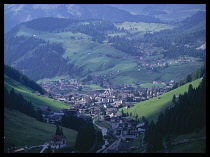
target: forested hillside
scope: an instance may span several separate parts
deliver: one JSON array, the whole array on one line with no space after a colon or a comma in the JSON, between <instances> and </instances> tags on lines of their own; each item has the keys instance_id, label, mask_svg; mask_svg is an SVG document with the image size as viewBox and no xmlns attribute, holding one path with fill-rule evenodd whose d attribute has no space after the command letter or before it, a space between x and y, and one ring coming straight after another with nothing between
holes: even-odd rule
<instances>
[{"instance_id":1,"label":"forested hillside","mask_svg":"<svg viewBox=\"0 0 210 157\"><path fill-rule=\"evenodd\" d=\"M206 124L206 74L203 75L202 81L198 87L197 88L193 88L191 84L190 84L188 88L188 92L183 93L185 94L180 94L177 99L174 95L172 101L174 105L167 108L164 112L159 115L158 120L155 124L153 120L148 126L147 126L144 139L147 144L147 152L155 152L158 150L163 149L163 141L165 141L164 143L169 147L171 146L171 142L173 137L179 135L185 134L188 133L204 128Z\"/></svg>"},{"instance_id":2,"label":"forested hillside","mask_svg":"<svg viewBox=\"0 0 210 157\"><path fill-rule=\"evenodd\" d=\"M102 4L48 4L32 4L28 5L24 4L6 4L4 5L5 13L5 32L7 32L13 27L18 24L22 22L26 22L37 18L44 17L68 18L79 19L106 19L115 22L132 21L153 22L159 22L161 21L157 18L151 16L145 15L133 15L128 12L124 10L120 10L120 9ZM58 25L54 23L53 23L53 25Z\"/></svg>"},{"instance_id":3,"label":"forested hillside","mask_svg":"<svg viewBox=\"0 0 210 157\"><path fill-rule=\"evenodd\" d=\"M46 93L46 91L34 81L30 79L25 75L21 74L19 71L12 67L4 64L4 74L5 74L15 80L22 83L23 84L29 87L35 91L37 91L41 94L44 95L42 94Z\"/></svg>"},{"instance_id":4,"label":"forested hillside","mask_svg":"<svg viewBox=\"0 0 210 157\"><path fill-rule=\"evenodd\" d=\"M5 56L4 60L6 64L12 65L24 74L36 81L47 78L62 77L71 77L84 79L88 75L104 75L106 80L112 80L114 84L132 83L136 81L146 82L172 80L178 81L183 78L186 74L195 70L205 61L206 57L205 16L206 12L198 12L198 13L178 24L140 23L132 22L114 23L108 20L93 19L87 20L63 19L47 17L43 18L39 18L19 25L6 34L4 46L5 50ZM175 69L177 73L171 73ZM123 79L125 75L128 79Z\"/></svg>"},{"instance_id":5,"label":"forested hillside","mask_svg":"<svg viewBox=\"0 0 210 157\"><path fill-rule=\"evenodd\" d=\"M195 49L201 46L203 44L205 44L206 36L205 32L206 30L206 21L205 23L206 13L204 12L199 12L197 13L191 17L184 20L180 26L171 30L163 30L159 32L151 33L149 32L145 34L143 38L134 39L130 40L125 37L114 36L109 38L108 41L112 46L120 50L129 54L137 56L141 56L144 53L143 44L148 46L152 45L152 47L159 47L163 49L164 51L163 50L164 57L171 58L179 58L177 57L186 55L189 56L198 57L204 60L205 60L205 50L199 49Z\"/></svg>"}]
</instances>

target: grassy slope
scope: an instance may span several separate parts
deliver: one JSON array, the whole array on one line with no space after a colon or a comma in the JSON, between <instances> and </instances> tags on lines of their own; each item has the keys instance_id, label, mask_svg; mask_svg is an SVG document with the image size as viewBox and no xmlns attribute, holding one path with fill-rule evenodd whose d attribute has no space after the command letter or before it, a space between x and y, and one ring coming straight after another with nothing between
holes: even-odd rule
<instances>
[{"instance_id":1,"label":"grassy slope","mask_svg":"<svg viewBox=\"0 0 210 157\"><path fill-rule=\"evenodd\" d=\"M174 145L167 151L170 153L205 153L206 151L206 141L204 140L195 140L197 141L192 141L185 143ZM173 142L181 141L185 139L189 139L196 138L194 139L206 136L206 127L205 127L198 130L194 131L190 133L180 135L173 138Z\"/></svg>"},{"instance_id":2,"label":"grassy slope","mask_svg":"<svg viewBox=\"0 0 210 157\"><path fill-rule=\"evenodd\" d=\"M32 89L24 85L19 82L16 81L5 75L4 80L4 85L10 90L12 88L14 88L16 92L18 92L22 94L26 100L31 101L35 107L45 106L49 106L52 110L58 111L62 108L70 108L70 106L66 106L65 103L61 102L57 100L55 100L48 98L40 96L35 95L31 92L35 92Z\"/></svg>"},{"instance_id":3,"label":"grassy slope","mask_svg":"<svg viewBox=\"0 0 210 157\"><path fill-rule=\"evenodd\" d=\"M182 94L188 90L188 88L189 84L192 84L194 88L198 86L201 81L201 79L198 79L194 81L186 84L178 88L163 94L157 97L152 98L152 99L135 104L132 108L127 109L123 108L123 111L126 113L132 113L132 114L134 117L137 113L139 118L140 117L145 116L147 120L151 121L152 120L156 121L160 113L164 111L166 108L167 107L172 104L172 99L173 95L177 95ZM161 99L158 99L159 98Z\"/></svg>"},{"instance_id":4,"label":"grassy slope","mask_svg":"<svg viewBox=\"0 0 210 157\"><path fill-rule=\"evenodd\" d=\"M40 31L33 30L24 26L22 26L20 30L17 34L17 36L22 35L28 36L32 36L36 33L36 37L44 39L47 41L54 42L62 43L65 50L66 50L62 57L70 59L68 63L73 64L78 67L83 67L85 72L91 71L90 75L91 74L105 74L116 73L116 71L121 70L121 73L108 78L113 81L114 84L131 84L135 81L150 82L156 80L173 80L178 81L183 78L186 74L191 72L197 69L202 63L197 62L193 63L189 63L186 65L174 66L170 66L159 73L148 73L144 70L136 71L138 69L134 60L124 59L119 59L107 57L108 56L99 57L99 52L105 55L107 54L120 57L127 56L127 54L112 47L106 44L101 44L91 41L91 37L87 35L80 33L65 32L57 33L52 33ZM150 23L146 23L138 22L140 23L132 22L125 22L116 24L117 27L128 29L132 37L132 33L140 32L144 34L147 31L159 31L165 29L173 29L175 26L167 24ZM67 77L69 76L58 76L49 79L58 79ZM130 30L130 26L137 29ZM78 39L73 39L70 37L75 37ZM159 51L156 47L154 51ZM176 70L176 74L172 73ZM148 59L153 57L151 55ZM75 51L78 54L74 54Z\"/></svg>"},{"instance_id":5,"label":"grassy slope","mask_svg":"<svg viewBox=\"0 0 210 157\"><path fill-rule=\"evenodd\" d=\"M51 136L55 134L56 128L56 126L48 123L42 123L33 118L30 117L24 114L14 110L4 109L4 134L6 141L6 142L16 144L17 146L34 145L44 144L46 142L50 140ZM66 128L62 127L64 135L66 136L67 140L67 147L74 146L76 140L77 132L73 130Z\"/></svg>"}]
</instances>

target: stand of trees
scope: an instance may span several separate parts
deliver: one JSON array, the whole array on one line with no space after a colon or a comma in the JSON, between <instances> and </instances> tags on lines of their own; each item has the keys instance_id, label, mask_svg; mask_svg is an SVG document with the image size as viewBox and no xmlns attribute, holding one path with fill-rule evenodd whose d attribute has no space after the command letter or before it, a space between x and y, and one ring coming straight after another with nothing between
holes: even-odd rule
<instances>
[{"instance_id":1,"label":"stand of trees","mask_svg":"<svg viewBox=\"0 0 210 157\"><path fill-rule=\"evenodd\" d=\"M167 139L166 140L170 146L171 137L175 135L179 135L192 132L193 131L197 129L199 129L205 126L206 124L206 76L205 74L200 85L195 89L194 89L190 83L188 90L188 91L181 95L182 94L179 95L178 100L177 100L173 98L173 103L176 105L173 107L168 107L164 112L159 115L158 120L157 122L151 121L151 122L146 129L144 140L147 144L147 152L155 152L163 148L163 139Z\"/></svg>"},{"instance_id":2,"label":"stand of trees","mask_svg":"<svg viewBox=\"0 0 210 157\"><path fill-rule=\"evenodd\" d=\"M19 93L18 95L15 91L13 87L9 92L5 86L4 88L4 107L8 107L6 108L17 110L31 117L36 118L38 114L38 113L34 108L33 103L32 105L31 101L26 101L22 95Z\"/></svg>"},{"instance_id":3,"label":"stand of trees","mask_svg":"<svg viewBox=\"0 0 210 157\"><path fill-rule=\"evenodd\" d=\"M4 60L6 64L11 64L18 59L23 56L30 51L31 51L40 45L45 44L46 42L45 40L34 37L19 36L15 36L15 35L17 32L10 31L12 32L7 33L4 38L4 49L5 53ZM14 29L16 31L20 31L15 29Z\"/></svg>"},{"instance_id":4,"label":"stand of trees","mask_svg":"<svg viewBox=\"0 0 210 157\"><path fill-rule=\"evenodd\" d=\"M25 85L36 91L37 91L41 94L43 95L43 94L47 92L39 85L34 81L30 79L25 75L21 74L19 71L12 67L4 64L4 73L8 76L17 81L20 82Z\"/></svg>"},{"instance_id":5,"label":"stand of trees","mask_svg":"<svg viewBox=\"0 0 210 157\"><path fill-rule=\"evenodd\" d=\"M44 78L48 78L53 77L59 75L67 74L71 76L78 76L85 75L87 74L80 71L84 71L83 67L78 67L72 64L67 64L68 60L63 58L62 55L65 51L61 44L59 43L52 43L44 41L44 40L33 37L24 37L26 36L15 37L7 36L4 44L5 50L5 63L10 65L14 64L15 68L19 70L21 70L26 73L28 77L32 78L34 80L38 80ZM20 60L17 62L15 61ZM13 63L16 62L15 64Z\"/></svg>"},{"instance_id":6,"label":"stand of trees","mask_svg":"<svg viewBox=\"0 0 210 157\"><path fill-rule=\"evenodd\" d=\"M117 29L114 24L107 20L103 20L95 21L89 20L88 22L90 23L86 24L81 24L77 23L73 24L67 28L59 30L62 32L65 31L70 31L74 33L78 33L79 32L85 34L86 34L92 37L92 41L97 41L95 42L101 43L104 41L107 36L106 30L107 31L116 31Z\"/></svg>"},{"instance_id":7,"label":"stand of trees","mask_svg":"<svg viewBox=\"0 0 210 157\"><path fill-rule=\"evenodd\" d=\"M112 43L110 44L117 49L130 55L136 56L140 56L142 55L141 50L139 47L140 42L139 41L138 39L128 39L125 37L120 37L117 35L118 36L110 37L108 39L108 43Z\"/></svg>"},{"instance_id":8,"label":"stand of trees","mask_svg":"<svg viewBox=\"0 0 210 157\"><path fill-rule=\"evenodd\" d=\"M95 129L92 122L89 122L85 120L82 118L77 117L69 115L64 115L62 118L61 125L68 128L73 129L79 132L78 133L76 140L75 149L81 152L86 152L92 148L92 147L96 145L96 143L100 143L103 142L102 134L95 130Z\"/></svg>"},{"instance_id":9,"label":"stand of trees","mask_svg":"<svg viewBox=\"0 0 210 157\"><path fill-rule=\"evenodd\" d=\"M31 21L25 23L27 27L37 30L43 31L47 31L51 32L57 29L63 28L66 27L71 24L78 22L78 20L74 19L59 18L49 17L45 17L41 18L35 19Z\"/></svg>"},{"instance_id":10,"label":"stand of trees","mask_svg":"<svg viewBox=\"0 0 210 157\"><path fill-rule=\"evenodd\" d=\"M206 72L206 63L205 61L204 65L203 65L198 69L192 73L187 75L184 79L179 81L180 82L175 83L173 87L170 89L172 90L181 86L185 84L195 80L204 76Z\"/></svg>"}]
</instances>

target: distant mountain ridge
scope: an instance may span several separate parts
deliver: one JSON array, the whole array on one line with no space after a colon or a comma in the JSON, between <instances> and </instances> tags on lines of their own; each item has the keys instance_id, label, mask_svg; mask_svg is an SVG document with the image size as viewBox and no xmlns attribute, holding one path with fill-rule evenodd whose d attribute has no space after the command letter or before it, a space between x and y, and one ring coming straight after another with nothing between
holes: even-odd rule
<instances>
[{"instance_id":1,"label":"distant mountain ridge","mask_svg":"<svg viewBox=\"0 0 210 157\"><path fill-rule=\"evenodd\" d=\"M140 43L146 45L150 42L158 47L171 50L169 51L160 51L167 57L180 56L184 54L192 55L196 57L200 57L205 58L205 51L196 51L196 48L205 43L205 19L200 23L194 25L192 22L194 18L190 18L187 23L192 23L194 27L185 30L182 26L185 24L179 24L181 29L166 30L152 34L146 33L143 40L133 39L133 44L129 39L124 40L115 35L114 38L110 36L120 32L121 30L114 25L117 23L113 23L107 20L83 20L48 17L42 17L26 22L20 24L4 35L4 58L5 64L11 65L35 81L47 78L51 78L59 76L62 77L66 76L69 77L83 78L89 75L106 75L108 74L114 83L123 83L127 81L130 83L138 80L151 82L152 80L164 79L165 73L161 72L147 73L147 69L143 69L140 73L137 69L138 64L133 62L136 60L127 60L126 56L128 55L132 57L132 52L136 52L135 56L142 55L137 51L141 49L131 49ZM171 44L173 41L182 46L180 51L176 52L177 48ZM193 48L187 49L184 45L189 41ZM122 82L118 81L128 75L129 79L123 79ZM124 34L132 35L127 33L132 29L124 31ZM180 37L188 40L186 41L180 41ZM191 49L195 49L195 53L191 53ZM155 23L153 25L161 25L163 24ZM128 42L130 42L131 47L128 47ZM195 39L193 33L197 34ZM136 22L130 22L130 25ZM200 43L196 43L198 39ZM174 78L166 78L170 80ZM115 47L110 44L115 44ZM182 75L180 74L180 80Z\"/></svg>"},{"instance_id":2,"label":"distant mountain ridge","mask_svg":"<svg viewBox=\"0 0 210 157\"><path fill-rule=\"evenodd\" d=\"M5 29L5 32L7 32L16 25L22 22L26 22L37 18L44 17L70 18L79 19L88 19L92 18L101 19L105 19L116 22L130 21L147 22L160 22L160 20L151 16L139 15L133 15L126 11L114 7L101 4L48 4L5 4L4 7L5 12L4 13L4 17L5 21L4 25Z\"/></svg>"},{"instance_id":3,"label":"distant mountain ridge","mask_svg":"<svg viewBox=\"0 0 210 157\"><path fill-rule=\"evenodd\" d=\"M148 15L153 16L160 19L161 21L168 22L179 22L186 18L191 16L197 12L198 11L206 11L206 7L205 4L163 4L106 4L106 5L118 8L119 9L127 11L134 15Z\"/></svg>"}]
</instances>

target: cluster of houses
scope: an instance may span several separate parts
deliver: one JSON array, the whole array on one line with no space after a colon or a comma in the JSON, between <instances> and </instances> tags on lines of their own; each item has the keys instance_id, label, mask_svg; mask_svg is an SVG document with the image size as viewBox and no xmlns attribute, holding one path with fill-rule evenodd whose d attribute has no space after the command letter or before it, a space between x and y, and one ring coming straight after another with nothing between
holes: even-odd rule
<instances>
[{"instance_id":1,"label":"cluster of houses","mask_svg":"<svg viewBox=\"0 0 210 157\"><path fill-rule=\"evenodd\" d=\"M61 92L66 90L71 91L77 91L79 89L78 80L74 79L66 80L68 79L61 79L58 81L53 81L41 82L40 84L42 87L43 88L48 92L51 92L56 91Z\"/></svg>"},{"instance_id":2,"label":"cluster of houses","mask_svg":"<svg viewBox=\"0 0 210 157\"><path fill-rule=\"evenodd\" d=\"M111 86L107 89L103 89L91 91L85 94L71 92L66 94L54 93L48 94L48 97L59 100L63 102L67 105L72 106L68 113L72 113L80 115L86 114L93 115L106 115L112 117L116 116L118 108L125 108L127 109L131 107L136 103L147 100L160 95L166 92L167 88L163 87L155 88L143 88L139 87L137 88L133 88L129 85L124 84L120 86L119 85ZM55 123L55 121L61 121L62 117L65 112L62 110L58 113L52 111L47 107L44 106L40 108L43 114L44 121L50 123ZM51 81L48 83L42 83L43 87L50 86L63 85L67 85L68 81L64 79L53 82L57 84L55 84ZM76 84L73 85L78 85L78 80L70 80ZM175 83L172 79L169 84L172 85ZM160 83L157 81L153 81L153 84Z\"/></svg>"},{"instance_id":3,"label":"cluster of houses","mask_svg":"<svg viewBox=\"0 0 210 157\"><path fill-rule=\"evenodd\" d=\"M135 141L138 135L145 131L144 128L144 123L138 124L137 120L122 117L122 113L117 112L119 108L125 108L127 109L131 107L136 103L147 100L165 93L167 89L163 87L159 88L143 88L139 87L137 88L133 88L129 85L123 84L125 85L117 85L109 86L109 88L105 89L90 91L85 94L80 93L76 92L70 92L66 94L55 93L51 93L49 97L59 100L72 107L69 109L64 108L57 112L52 111L49 107L45 106L39 107L42 112L44 122L55 124L62 121L62 116L66 114L75 116L80 117L88 121L92 121L92 116L97 116L99 121L104 121L108 123L112 126L114 135L122 140L119 145L119 149L117 151L127 152L131 149L128 143ZM69 82L63 79L59 81L53 81L47 82L40 84L45 88L50 86L52 87L61 89L68 86L70 84L74 86L78 86L78 80L72 80ZM160 82L154 80L153 84L160 83ZM169 83L173 84L175 83L172 79ZM53 148L57 148L58 146L56 143ZM123 144L124 141L128 144ZM133 115L134 118L137 115ZM108 151L113 151L112 149ZM60 147L62 146L60 143ZM122 147L122 151L120 148Z\"/></svg>"}]
</instances>

